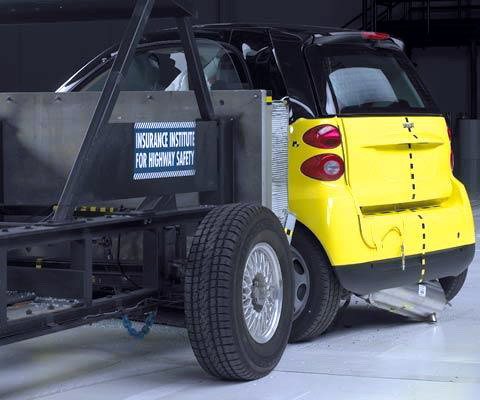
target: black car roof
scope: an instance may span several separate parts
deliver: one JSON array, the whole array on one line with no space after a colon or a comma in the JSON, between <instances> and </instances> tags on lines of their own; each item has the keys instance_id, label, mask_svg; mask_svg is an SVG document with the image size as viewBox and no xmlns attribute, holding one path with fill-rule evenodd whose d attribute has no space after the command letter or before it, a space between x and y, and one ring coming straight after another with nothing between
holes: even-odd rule
<instances>
[{"instance_id":1,"label":"black car roof","mask_svg":"<svg viewBox=\"0 0 480 400\"><path fill-rule=\"evenodd\" d=\"M322 26L296 25L268 23L228 23L218 24L212 24L198 25L194 26L194 31L197 38L202 38L226 42L230 42L232 30L239 30L254 33L267 33L267 31L288 35L293 35L305 43L311 42L319 36L329 37L348 42L352 36L357 36L359 32L354 30ZM165 28L157 31L146 33L141 41L141 45L146 45L163 42L175 41L179 39L177 28ZM103 63L105 59L111 58L115 54L116 46L114 45L107 49L89 62L83 69L79 71L63 85L61 89L67 87L71 82L79 79L86 74L96 66Z\"/></svg>"},{"instance_id":2,"label":"black car roof","mask_svg":"<svg viewBox=\"0 0 480 400\"><path fill-rule=\"evenodd\" d=\"M234 30L240 30L255 33L269 31L273 31L289 35L294 35L303 40L310 40L314 35L327 36L339 33L353 33L357 31L339 28L320 26L298 25L279 24L271 23L253 23L249 24L241 23L219 23L215 24L194 25L195 34L199 37L208 37L212 35L227 35ZM165 40L169 40L177 36L177 30L174 28L168 28L146 34L141 43L157 42Z\"/></svg>"},{"instance_id":3,"label":"black car roof","mask_svg":"<svg viewBox=\"0 0 480 400\"><path fill-rule=\"evenodd\" d=\"M339 32L353 32L351 30L335 27L323 26L301 25L287 24L265 23L248 24L240 23L229 23L225 24L209 24L196 26L198 28L218 30L227 29L235 29L250 30L254 31L260 29L272 29L292 33L315 34L328 35Z\"/></svg>"}]
</instances>

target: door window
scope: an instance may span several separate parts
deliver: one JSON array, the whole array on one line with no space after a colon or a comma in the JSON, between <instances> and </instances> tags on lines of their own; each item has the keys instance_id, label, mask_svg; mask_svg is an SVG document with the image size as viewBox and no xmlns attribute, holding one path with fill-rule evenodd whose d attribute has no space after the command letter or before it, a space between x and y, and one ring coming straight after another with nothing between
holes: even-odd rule
<instances>
[{"instance_id":1,"label":"door window","mask_svg":"<svg viewBox=\"0 0 480 400\"><path fill-rule=\"evenodd\" d=\"M146 49L141 49L136 55L121 87L121 91L187 91L192 89L190 76L188 72L186 59L182 46L177 45L164 45L160 47L150 47ZM237 55L219 43L209 40L197 40L198 46L205 79L210 90L233 90L248 89L249 85L244 73L238 70L233 58ZM93 78L80 89L84 91L101 91L105 83L109 70L103 70L100 74Z\"/></svg>"},{"instance_id":2,"label":"door window","mask_svg":"<svg viewBox=\"0 0 480 400\"><path fill-rule=\"evenodd\" d=\"M288 95L283 80L281 73L276 62L268 36L265 32L253 32L250 30L245 31L241 30L234 30L231 39L231 44L242 51L244 59L247 65L255 88L271 91L274 99L280 99Z\"/></svg>"}]
</instances>

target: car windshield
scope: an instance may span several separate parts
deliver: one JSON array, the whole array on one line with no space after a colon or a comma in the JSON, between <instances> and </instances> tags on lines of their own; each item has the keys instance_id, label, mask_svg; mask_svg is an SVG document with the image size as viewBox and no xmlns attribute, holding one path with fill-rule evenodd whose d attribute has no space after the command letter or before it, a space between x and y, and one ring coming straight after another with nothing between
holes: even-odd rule
<instances>
[{"instance_id":1,"label":"car windshield","mask_svg":"<svg viewBox=\"0 0 480 400\"><path fill-rule=\"evenodd\" d=\"M413 68L402 52L378 47L365 45L359 46L346 45L324 46L312 45L306 49L306 55L311 68L316 89L324 113L328 115L359 114L439 114L433 101L416 74Z\"/></svg>"},{"instance_id":2,"label":"car windshield","mask_svg":"<svg viewBox=\"0 0 480 400\"><path fill-rule=\"evenodd\" d=\"M184 52L180 45L164 45L140 50L135 57L120 90L127 91L187 91L191 89L191 81L188 73L186 60ZM218 43L206 40L199 40L198 45L205 78L209 89L214 90L235 90L244 89L247 83L242 81L236 68L230 52ZM109 68L104 68L79 89L83 91L101 91L105 83Z\"/></svg>"}]
</instances>

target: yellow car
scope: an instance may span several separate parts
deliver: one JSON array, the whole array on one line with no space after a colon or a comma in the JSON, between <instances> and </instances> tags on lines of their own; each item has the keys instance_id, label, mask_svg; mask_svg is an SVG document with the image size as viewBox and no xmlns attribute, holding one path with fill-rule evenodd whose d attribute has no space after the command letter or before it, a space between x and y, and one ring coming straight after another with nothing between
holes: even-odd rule
<instances>
[{"instance_id":1,"label":"yellow car","mask_svg":"<svg viewBox=\"0 0 480 400\"><path fill-rule=\"evenodd\" d=\"M367 295L381 290L439 280L448 300L452 300L462 286L474 254L475 235L471 208L465 188L452 174L450 134L446 121L403 51L401 42L385 34L349 31L330 28L250 25L202 25L195 28L209 88L213 90L269 89L274 99L288 99L291 107L291 119L289 143L289 207L297 221L292 240L295 275L295 307L291 341L303 341L320 334L330 326L338 311L341 300L350 294ZM145 37L125 84L125 90L189 90L182 50L174 49L175 32L167 30ZM100 55L67 82L59 91L100 90L115 53L113 48Z\"/></svg>"},{"instance_id":2,"label":"yellow car","mask_svg":"<svg viewBox=\"0 0 480 400\"><path fill-rule=\"evenodd\" d=\"M444 118L396 41L384 34L366 33L345 33L334 37L319 37L303 50L314 84L316 98L322 108L320 115L310 118L298 118L291 126L289 177L290 208L300 221L292 244L298 251L299 264L309 273L310 289L315 297L303 304L304 310L294 324L292 337L299 340L306 339L325 330L335 314L340 288L359 295L364 295L385 289L440 279L447 298L451 300L459 291L466 277L466 271L473 258L475 238L472 213L465 187L453 176L450 131ZM317 268L319 264L334 268Z\"/></svg>"}]
</instances>

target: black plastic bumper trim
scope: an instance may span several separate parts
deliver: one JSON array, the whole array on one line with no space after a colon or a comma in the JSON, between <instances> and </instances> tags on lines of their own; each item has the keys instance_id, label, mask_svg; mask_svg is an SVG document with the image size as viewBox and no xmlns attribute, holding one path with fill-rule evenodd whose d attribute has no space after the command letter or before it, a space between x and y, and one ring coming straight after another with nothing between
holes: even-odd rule
<instances>
[{"instance_id":1,"label":"black plastic bumper trim","mask_svg":"<svg viewBox=\"0 0 480 400\"><path fill-rule=\"evenodd\" d=\"M385 289L404 286L416 283L418 283L421 277L422 269L426 269L424 279L425 281L438 279L449 276L456 276L463 272L472 262L475 252L475 244L429 253L424 256L420 255L408 256L405 259L405 270L402 269L402 259L398 258L351 265L338 266L334 266L337 277L344 288L356 294L363 295ZM422 258L425 257L426 263L422 266Z\"/></svg>"}]
</instances>

